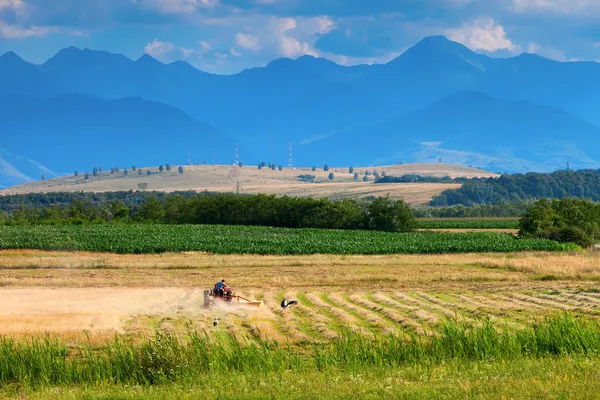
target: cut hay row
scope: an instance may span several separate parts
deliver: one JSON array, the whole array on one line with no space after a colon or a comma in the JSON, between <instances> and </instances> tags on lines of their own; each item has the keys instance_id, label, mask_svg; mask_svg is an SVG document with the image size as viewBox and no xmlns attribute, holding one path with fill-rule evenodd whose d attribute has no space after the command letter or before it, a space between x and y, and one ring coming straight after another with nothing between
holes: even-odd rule
<instances>
[{"instance_id":1,"label":"cut hay row","mask_svg":"<svg viewBox=\"0 0 600 400\"><path fill-rule=\"evenodd\" d=\"M546 307L554 310L573 311L574 307L558 302L541 299L537 297L524 294L513 293L509 296L518 299L522 301L528 302Z\"/></svg>"},{"instance_id":2,"label":"cut hay row","mask_svg":"<svg viewBox=\"0 0 600 400\"><path fill-rule=\"evenodd\" d=\"M400 327L404 330L421 335L427 335L422 325L412 319L403 313L399 313L389 307L386 307L370 299L368 295L366 299L358 295L354 295L349 298L354 302L376 312Z\"/></svg>"},{"instance_id":3,"label":"cut hay row","mask_svg":"<svg viewBox=\"0 0 600 400\"><path fill-rule=\"evenodd\" d=\"M465 318L465 316L458 314L456 310L443 307L435 303L427 302L421 300L404 293L394 293L393 298L401 302L405 302L414 305L418 310L414 313L420 313L424 319L425 318L432 320L437 319L438 321L442 319L456 319L460 320Z\"/></svg>"},{"instance_id":4,"label":"cut hay row","mask_svg":"<svg viewBox=\"0 0 600 400\"><path fill-rule=\"evenodd\" d=\"M354 333L365 332L365 329L360 326L360 322L356 317L344 310L336 306L331 302L320 297L319 295L310 293L305 296L318 308L318 311L328 314L332 320L336 322L342 328ZM370 331L366 331L366 332L370 333Z\"/></svg>"},{"instance_id":5,"label":"cut hay row","mask_svg":"<svg viewBox=\"0 0 600 400\"><path fill-rule=\"evenodd\" d=\"M371 296L371 300L381 305L397 311L409 317L414 323L415 331L419 334L429 334L433 331L435 326L439 324L439 318L416 307L410 306L397 301L392 298L382 294L376 294Z\"/></svg>"},{"instance_id":6,"label":"cut hay row","mask_svg":"<svg viewBox=\"0 0 600 400\"><path fill-rule=\"evenodd\" d=\"M397 329L384 319L364 308L362 308L356 305L345 296L337 293L334 293L329 296L330 300L340 307L346 310L360 320L372 331L386 335L396 333Z\"/></svg>"}]
</instances>

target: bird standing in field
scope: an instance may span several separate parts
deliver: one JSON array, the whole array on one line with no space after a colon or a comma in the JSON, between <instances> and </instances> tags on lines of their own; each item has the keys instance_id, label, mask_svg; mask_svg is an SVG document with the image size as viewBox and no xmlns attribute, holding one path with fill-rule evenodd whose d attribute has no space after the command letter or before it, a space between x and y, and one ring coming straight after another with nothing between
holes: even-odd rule
<instances>
[{"instance_id":1,"label":"bird standing in field","mask_svg":"<svg viewBox=\"0 0 600 400\"><path fill-rule=\"evenodd\" d=\"M298 304L298 301L294 300L288 302L287 299L283 299L283 301L281 303L281 307L285 309L292 305L297 304Z\"/></svg>"},{"instance_id":2,"label":"bird standing in field","mask_svg":"<svg viewBox=\"0 0 600 400\"><path fill-rule=\"evenodd\" d=\"M213 326L216 327L217 327L217 326L219 322L219 317L216 317L213 322Z\"/></svg>"}]
</instances>

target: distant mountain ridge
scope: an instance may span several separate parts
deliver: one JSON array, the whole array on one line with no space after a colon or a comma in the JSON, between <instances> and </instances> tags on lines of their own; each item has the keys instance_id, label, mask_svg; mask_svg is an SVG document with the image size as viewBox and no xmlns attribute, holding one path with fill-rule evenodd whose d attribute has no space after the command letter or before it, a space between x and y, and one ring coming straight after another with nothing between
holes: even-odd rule
<instances>
[{"instance_id":1,"label":"distant mountain ridge","mask_svg":"<svg viewBox=\"0 0 600 400\"><path fill-rule=\"evenodd\" d=\"M44 170L39 166L47 167L46 177L72 173L77 170L82 173L91 172L94 167L110 168L116 166L129 169L134 165L140 166L171 163L176 166L187 163L188 150L193 150L194 159L199 163L203 161L212 162L213 155L223 162L232 158L236 142L213 127L197 121L178 109L139 98L125 98L114 100L106 100L80 95L65 95L49 100L42 100L19 96L0 98L0 118L4 131L11 133L3 137L2 146L7 149L0 156L4 161L6 170L3 174L0 163L0 184L5 185L21 183L31 179L39 179ZM13 156L26 154L27 158ZM32 170L30 164L39 167Z\"/></svg>"},{"instance_id":2,"label":"distant mountain ridge","mask_svg":"<svg viewBox=\"0 0 600 400\"><path fill-rule=\"evenodd\" d=\"M562 167L565 157L548 157L544 147L523 142L541 143L560 142L556 151L563 151L568 144L573 168L588 166L600 160L589 148L581 151L579 139L568 139L573 131L586 131L586 140L595 134L594 126L582 128L585 123L600 125L600 64L592 62L557 62L530 54L502 59L479 54L441 35L424 39L395 59L384 65L342 66L327 60L304 55L296 60L278 59L261 68L250 69L228 76L205 73L182 61L164 64L146 55L134 61L120 54L72 47L62 50L41 65L32 65L11 52L0 56L0 97L19 95L34 99L51 100L64 95L74 94L111 100L135 97L179 109L198 122L214 126L253 155L252 162L271 159L278 164L287 164L289 142L293 143L297 162L320 164L338 159L358 163L365 158L365 149L374 144L398 140L385 129L405 118L413 118L413 136L402 152L421 162L429 159L420 143L431 141L431 137L445 137L444 144L437 147L436 154L442 151L477 154L466 158L485 168L531 168L542 169ZM493 135L482 133L475 139L477 146L453 139L449 129L443 136L444 123L434 126L424 123L422 130L414 127L417 121L431 121L439 110L431 107L443 99L460 100L461 93L478 93L496 101L484 101L479 110L470 114L470 119L455 119L447 125L455 131L462 126L476 135L470 126L489 127ZM535 118L553 118L549 108L562 110L572 118L563 117L561 125L547 125L548 133L539 124L530 132L527 128ZM510 155L516 161L504 166L498 164L497 155L512 136ZM499 111L511 103L512 125L502 124ZM370 133L358 143L348 135L368 129ZM320 138L330 146L330 151L318 153ZM454 109L447 104L448 117L466 110ZM390 159L390 154L382 151L376 159ZM344 157L334 156L334 149L344 149ZM486 120L491 115L499 116L493 124ZM476 102L468 101L464 107L477 106ZM7 147L8 152L18 152Z\"/></svg>"}]
</instances>

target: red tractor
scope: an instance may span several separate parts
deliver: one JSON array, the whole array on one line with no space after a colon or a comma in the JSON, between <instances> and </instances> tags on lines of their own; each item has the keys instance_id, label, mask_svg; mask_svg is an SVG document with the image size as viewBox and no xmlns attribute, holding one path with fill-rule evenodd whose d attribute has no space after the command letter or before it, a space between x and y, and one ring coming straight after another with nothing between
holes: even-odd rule
<instances>
[{"instance_id":1,"label":"red tractor","mask_svg":"<svg viewBox=\"0 0 600 400\"><path fill-rule=\"evenodd\" d=\"M241 296L236 295L232 287L226 286L221 289L215 289L217 288L209 289L204 291L204 308L208 308L218 302L222 302L223 304L238 305L245 305L259 307L263 306L263 301L250 300Z\"/></svg>"}]
</instances>

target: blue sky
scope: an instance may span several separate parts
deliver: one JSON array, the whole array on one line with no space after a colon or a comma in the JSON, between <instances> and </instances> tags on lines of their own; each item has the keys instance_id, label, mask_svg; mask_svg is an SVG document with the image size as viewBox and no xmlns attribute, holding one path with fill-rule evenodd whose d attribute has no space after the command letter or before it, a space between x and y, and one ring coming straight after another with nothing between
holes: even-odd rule
<instances>
[{"instance_id":1,"label":"blue sky","mask_svg":"<svg viewBox=\"0 0 600 400\"><path fill-rule=\"evenodd\" d=\"M27 60L37 63L43 62L64 47L73 46L122 53L134 59L147 53L164 62L184 60L205 71L228 74L247 68L266 65L271 60L281 57L296 57L306 54L327 58L341 64L384 63L397 56L425 36L442 34L480 52L505 56L531 52L561 61L576 60L600 60L600 0L284 0L0 0L0 53L13 50Z\"/></svg>"}]
</instances>

